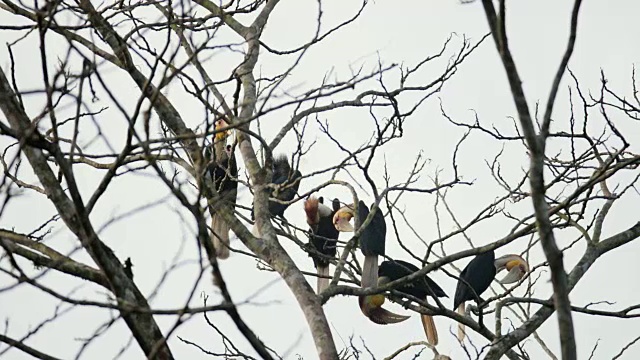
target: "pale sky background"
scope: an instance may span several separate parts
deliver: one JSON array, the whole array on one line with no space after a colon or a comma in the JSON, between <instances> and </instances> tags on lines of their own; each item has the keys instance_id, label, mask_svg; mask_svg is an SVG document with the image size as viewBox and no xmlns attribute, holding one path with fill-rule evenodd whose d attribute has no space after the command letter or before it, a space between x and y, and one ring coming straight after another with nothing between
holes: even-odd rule
<instances>
[{"instance_id":1,"label":"pale sky background","mask_svg":"<svg viewBox=\"0 0 640 360\"><path fill-rule=\"evenodd\" d=\"M403 63L410 67L424 57L437 53L450 33L456 33L444 58L424 67L411 84L428 83L439 74L465 35L475 43L489 30L480 1L465 6L454 0L437 2L378 0L369 4L359 20L312 48L280 89L297 94L318 86L329 69L340 79L347 79L351 68L374 69L379 57L384 64ZM456 76L407 120L404 139L391 143L384 151L395 182L403 181L419 150L431 160L418 185L431 187L429 177L442 168L441 180L450 181L451 151L464 131L448 123L439 112L440 100L450 116L461 122L472 122L476 110L482 122L509 132L515 111L504 72L491 37L461 65ZM121 260L132 257L136 285L149 296L175 258L183 265L172 271L151 303L156 309L182 307L193 286L198 270L193 219L173 199L106 227L99 235ZM570 64L585 91L598 91L600 69L605 71L611 87L626 96L631 96L631 71L639 56L638 1L591 1L583 2L575 51ZM288 359L318 357L304 317L285 284L275 274L257 270L252 259L234 255L221 266L235 301L251 301L239 307L242 317L264 342ZM508 2L508 37L530 106L539 100L544 104L567 40L572 1L516 1ZM355 297L336 297L324 305L338 350L352 337L362 351L362 340L377 358L384 358L406 343L425 339L417 313L404 323L379 327L361 314ZM640 285L635 279L640 267L636 260L640 245L631 244L607 254L595 264L569 297L576 306L606 300L616 304L601 309L616 310L640 303ZM463 224L503 192L496 186L483 160L494 158L503 145L475 132L460 150L459 170L464 180L475 181L474 186L451 189L448 201ZM109 312L92 308L75 308L53 323L47 325L28 344L50 355L66 359L75 357L85 338L94 332L110 317ZM599 341L594 359L610 359L639 334L637 320L601 318L574 314L579 359L587 359L594 345ZM111 219L139 206L168 196L167 187L147 173L117 178L91 215L96 230ZM282 1L271 16L262 39L276 49L289 49L305 43L315 31L317 1ZM17 339L42 320L53 315L57 302L37 290L23 286L0 294L0 320L8 319L8 331L3 325L0 330ZM29 192L14 201L0 220L0 227L28 233L55 213L51 203L38 193ZM221 339L198 314L176 331L168 342L177 360L207 358L201 351L178 340L177 335L212 351L222 351ZM369 138L372 124L366 109L344 110L321 114L344 145L353 150ZM427 241L438 238L433 209L435 194L404 195L401 202L418 234ZM17 80L23 91L41 87L40 63L34 47L35 35L15 49ZM87 348L82 356L91 359L112 359L131 335L121 320ZM311 121L306 142L318 141L316 148L300 163L303 174L331 164L339 154ZM622 231L637 222L637 193L631 192L615 204L604 228L604 237ZM41 281L63 294L75 289L74 299L106 300L104 290L61 274L48 273ZM196 127L203 119L203 106L188 98L177 81L166 93L189 127ZM131 113L139 94L136 85L111 66L105 65L99 70ZM478 246L506 236L513 223L498 219L474 227L468 234ZM454 337L455 323L448 318L436 317L440 338L438 350L456 360L464 358ZM115 149L121 149L124 118L114 107L99 116L100 126ZM528 165L523 147L515 143L506 145L502 168L513 182ZM323 1L323 30L353 15L357 2ZM228 52L213 57L204 65L216 79L226 78L242 55ZM283 60L264 51L256 68L267 78L290 66L294 58ZM85 166L74 166L87 200L104 173ZM565 76L554 114L554 129L565 128L568 121L567 80ZM612 118L638 153L640 134L637 124L618 114ZM244 351L253 352L224 313L209 315ZM290 107L261 119L267 141L291 115ZM75 247L76 240L58 226L47 242L63 253ZM560 356L555 317L550 319L538 331L556 355ZM443 301L450 308L456 283L441 272L429 275L451 296ZM66 42L52 33L48 36L51 65L67 48ZM295 246L284 244L301 269L313 271L312 260ZM402 241L420 255L425 247L405 225L400 227ZM389 225L386 254L408 260ZM195 293L211 295L210 304L220 297L206 272ZM305 225L301 202L289 207L285 215L293 224ZM537 298L548 298L551 288L546 271L535 289ZM580 244L565 255L565 264L569 270L585 248ZM447 242L448 253L469 247L460 235ZM531 339L525 342L532 360L547 358ZM33 117L41 110L42 98L28 97L28 113ZM496 253L522 252L528 239L521 239ZM320 194L328 198L348 196L343 188L329 187ZM86 145L96 133L93 123L85 123L81 135ZM576 238L573 230L555 233L561 246ZM518 215L531 210L529 199L508 208ZM120 358L138 359L144 356L135 343ZM294 137L289 134L276 153L289 152L294 149ZM373 167L375 179L382 186L382 153ZM301 192L327 180L324 176L303 181ZM0 44L14 41L19 33L6 31L0 33ZM156 317L164 332L174 324L174 317ZM621 359L637 359L640 355L640 345L630 348ZM544 260L539 244L531 253L533 265ZM4 355L9 359L29 359L24 353L13 349ZM443 232L456 229L442 209ZM14 17L0 10L0 24L17 23ZM369 204L373 200L368 184L358 195ZM5 72L9 72L9 56L2 50L0 64ZM103 91L95 108L112 105ZM397 71L384 76L391 86L397 86ZM482 348L488 342L472 333L473 343ZM340 96L350 98L365 89L364 85ZM165 35L148 35L160 47ZM25 179L32 179L25 160L22 171ZM81 252L73 257L91 264L87 255ZM196 295L190 306L202 306L202 298ZM387 308L403 313L409 313L392 303ZM98 142L88 149L104 150L104 143ZM8 286L8 278L0 275L0 287ZM242 194L241 203L250 204L249 194ZM411 106L410 97L403 98L405 110ZM425 349L421 358L432 358L431 352ZM239 40L225 32L221 34L232 41ZM485 320L493 330L493 315ZM594 125L602 126L594 111ZM455 262L462 269L468 259ZM232 238L232 246L242 246L238 240ZM628 180L634 173L617 178ZM399 359L411 358L413 351ZM559 150L553 143L550 153Z\"/></svg>"}]
</instances>

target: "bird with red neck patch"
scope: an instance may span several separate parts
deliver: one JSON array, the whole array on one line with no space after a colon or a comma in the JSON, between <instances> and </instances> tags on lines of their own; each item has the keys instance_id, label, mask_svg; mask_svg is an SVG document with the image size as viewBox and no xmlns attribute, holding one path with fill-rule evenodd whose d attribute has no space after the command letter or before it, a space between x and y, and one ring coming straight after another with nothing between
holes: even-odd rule
<instances>
[{"instance_id":1,"label":"bird with red neck patch","mask_svg":"<svg viewBox=\"0 0 640 360\"><path fill-rule=\"evenodd\" d=\"M309 245L311 249L316 251L310 251L308 255L312 258L317 271L317 293L321 292L329 286L330 278L329 265L330 267L330 258L336 257L337 248L336 248L339 232L333 225L332 221L334 214L340 207L340 203L338 199L334 199L332 203L333 209L323 203L323 197L309 196L303 204L306 215L307 222L310 227L309 236Z\"/></svg>"}]
</instances>

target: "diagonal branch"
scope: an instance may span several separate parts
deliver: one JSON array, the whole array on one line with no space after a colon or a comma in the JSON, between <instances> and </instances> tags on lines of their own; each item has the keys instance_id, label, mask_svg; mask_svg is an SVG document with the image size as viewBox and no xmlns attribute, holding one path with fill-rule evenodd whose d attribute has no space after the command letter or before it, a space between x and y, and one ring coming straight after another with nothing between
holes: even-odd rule
<instances>
[{"instance_id":1,"label":"diagonal branch","mask_svg":"<svg viewBox=\"0 0 640 360\"><path fill-rule=\"evenodd\" d=\"M536 135L531 117L516 66L508 46L506 31L506 21L505 0L500 0L500 16L496 15L492 0L483 0L484 10L507 75L523 132L530 151L530 167L529 178L531 189L531 195L541 244L549 264L554 292L554 302L558 312L558 319L562 353L562 359L567 360L575 360L577 357L570 301L568 296L569 292L568 281L563 262L563 253L557 246L548 212L549 206L545 199L544 165L546 138L548 132L553 106L558 89L560 81L573 50L577 25L577 15L581 1L576 0L572 16L571 35L566 51L557 74L554 80L548 102L543 126L539 135Z\"/></svg>"},{"instance_id":2,"label":"diagonal branch","mask_svg":"<svg viewBox=\"0 0 640 360\"><path fill-rule=\"evenodd\" d=\"M86 215L86 209L77 209L84 206L78 203L79 195L67 162L56 145L51 144L50 149L64 175L74 200L69 199L49 165L45 155L41 150L26 146L23 151L50 199L68 228L77 236L92 258L99 266L109 280L110 287L118 299L145 308L149 307L146 299L126 274L122 265L113 252L99 239ZM0 108L5 115L13 130L26 137L39 133L32 127L29 118L20 104L3 71L0 68ZM145 354L149 354L157 343L164 343L164 338L159 328L150 314L140 314L122 313L123 317ZM173 357L170 350L165 343L157 353L157 359L172 359Z\"/></svg>"},{"instance_id":3,"label":"diagonal branch","mask_svg":"<svg viewBox=\"0 0 640 360\"><path fill-rule=\"evenodd\" d=\"M41 243L31 239L25 235L19 234L8 230L0 229L0 236L1 246L10 253L14 253L31 261L38 266L43 266L52 269L89 281L93 282L106 288L111 289L107 279L101 271L81 263L75 261L63 255ZM47 256L40 255L41 253Z\"/></svg>"},{"instance_id":4,"label":"diagonal branch","mask_svg":"<svg viewBox=\"0 0 640 360\"><path fill-rule=\"evenodd\" d=\"M628 229L610 237L597 244L588 246L587 249L579 261L568 275L568 285L567 290L571 291L595 262L601 256L640 237L640 221ZM542 307L526 322L521 326L515 330L504 336L494 343L484 360L498 360L508 350L525 339L538 328L555 312L555 308L551 307ZM549 301L555 301L552 297Z\"/></svg>"},{"instance_id":5,"label":"diagonal branch","mask_svg":"<svg viewBox=\"0 0 640 360\"><path fill-rule=\"evenodd\" d=\"M561 80L566 69L573 52L577 33L577 29L578 15L582 0L576 0L572 11L569 40L563 58L555 76L547 102L541 130L541 135L545 138L548 136L553 108Z\"/></svg>"},{"instance_id":6,"label":"diagonal branch","mask_svg":"<svg viewBox=\"0 0 640 360\"><path fill-rule=\"evenodd\" d=\"M38 359L45 360L58 360L60 359L41 352L21 342L1 334L0 335L0 342L3 342L10 346L20 350Z\"/></svg>"}]
</instances>

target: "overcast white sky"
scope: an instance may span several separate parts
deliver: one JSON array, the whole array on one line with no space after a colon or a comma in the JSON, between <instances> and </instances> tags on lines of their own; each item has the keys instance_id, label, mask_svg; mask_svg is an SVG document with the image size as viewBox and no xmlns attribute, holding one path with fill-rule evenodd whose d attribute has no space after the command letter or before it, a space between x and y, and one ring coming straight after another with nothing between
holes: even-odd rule
<instances>
[{"instance_id":1,"label":"overcast white sky","mask_svg":"<svg viewBox=\"0 0 640 360\"><path fill-rule=\"evenodd\" d=\"M311 49L282 88L298 94L317 85L331 68L341 80L350 75L350 68L373 69L378 62L412 64L439 51L446 38L455 33L448 55L419 74L415 80L427 83L440 72L464 35L475 42L489 31L480 1L465 6L454 0L434 2L378 0L369 4L359 20ZM419 184L426 187L437 169L443 169L442 180L449 181L452 150L463 131L446 122L439 111L440 102L456 121L472 122L475 109L483 122L508 131L515 112L506 79L491 37L463 65L441 93L431 98L407 122L404 140L391 144L384 153L398 183L403 179L420 149L431 160ZM176 255L182 265L173 271L151 303L156 308L175 308L185 304L198 270L192 219L172 200L107 227L99 234L121 259L132 257L136 282L144 294L150 294ZM576 48L570 65L585 90L597 91L601 69L605 71L612 87L629 96L631 92L630 70L639 57L637 15L640 11L638 1L585 1L582 7ZM263 341L287 358L316 359L315 347L299 307L286 287L274 274L256 270L255 261L235 255L221 265L235 301L250 300L239 308L242 316ZM568 38L571 1L512 1L508 2L507 32L529 104L545 100ZM380 359L408 342L425 339L417 313L402 324L377 326L360 314L355 297L337 297L324 305L338 349L344 346L352 335L357 346L363 342ZM600 259L570 295L576 306L603 300L614 301L613 310L640 303L640 283L634 280L640 268L636 258L640 245L631 244ZM459 164L463 180L476 181L473 187L460 187L450 191L449 204L464 223L500 194L483 161L496 155L503 145L477 133L461 149ZM84 308L70 311L55 323L47 325L29 344L58 358L74 358L84 339L110 316L106 311ZM594 359L611 359L626 343L639 336L637 320L608 319L574 315L580 359L587 359L595 343L600 341ZM262 41L280 50L295 47L307 41L315 29L317 1L285 0L278 5L267 25ZM165 185L152 177L140 175L116 179L91 216L98 230L112 217L168 195ZM54 312L56 303L38 291L24 286L0 294L0 320L8 319L8 334L16 339ZM0 227L27 233L54 214L54 209L44 196L27 192L0 219ZM220 337L198 315L177 330L169 342L176 359L205 358L200 351L177 340L176 335L194 342L211 351L221 351ZM322 115L346 146L354 148L370 138L371 122L366 111L345 110ZM415 229L426 241L438 238L433 210L434 194L407 195L400 201ZM18 83L23 91L41 87L40 65L32 41L16 48ZM86 349L85 358L113 359L130 335L123 322L119 322ZM606 237L637 223L637 194L631 193L615 204L603 231ZM319 140L316 149L300 164L303 174L331 164L338 152L315 129L309 130L307 141ZM105 300L103 290L51 272L42 281L63 293L80 287L74 297ZM204 108L186 97L178 84L167 92L189 126L202 122ZM100 68L129 110L140 93L133 83L108 66ZM456 324L448 318L436 317L440 338L439 351L457 360L464 358L453 335ZM468 232L478 246L503 237L511 229L511 222L493 220ZM100 126L117 150L121 148L124 118L112 108L100 120ZM528 166L523 147L508 144L503 169L512 181ZM350 16L359 4L345 1L324 1L325 28ZM213 58L205 66L216 77L225 79L242 55L228 54ZM274 75L291 64L265 52L258 65L265 77ZM291 114L288 109L266 118L262 126L268 141ZM75 166L84 190L91 191L104 173L86 167ZM557 129L567 125L567 76L554 113ZM556 321L552 317L538 333L559 356ZM211 314L211 318L242 347L251 351L224 314ZM612 119L624 131L637 154L640 132L624 116ZM49 243L64 253L73 248L76 242L67 232L54 232ZM425 250L421 243L406 226L400 228L400 238L418 254ZM455 289L455 281L438 272L431 275L451 297L444 302L450 307ZM390 228L387 241L387 255L408 260ZM285 245L301 268L311 271L314 267L307 255L289 244ZM304 226L302 203L293 204L285 215L292 223ZM546 272L535 289L537 298L551 295ZM448 252L466 249L469 244L460 236L446 243ZM207 274L196 291L218 298ZM51 52L66 48L66 43L53 34L49 35ZM320 193L328 198L348 195L342 188L329 188ZM567 266L573 266L582 250L580 246L565 256ZM34 116L41 110L41 99L30 98L29 115ZM531 344L527 347L533 360L546 358L538 346ZM288 152L294 148L294 136L288 136L277 152ZM121 358L138 359L143 355L135 344ZM557 235L559 243L566 244L575 238L574 232L562 232ZM301 192L325 181L324 177L302 182ZM17 32L1 31L0 44L15 40ZM509 246L509 252L520 252L526 247L525 238ZM0 67L9 72L9 54L0 51ZM373 170L377 181L382 185L382 156ZM16 23L12 15L0 10L0 23ZM638 359L639 345L628 350L623 359ZM30 358L15 349L4 355L10 359ZM157 317L164 330L174 324L171 317ZM544 260L539 248L531 253L534 265ZM96 133L92 124L86 124L85 143ZM514 212L530 210L528 202L514 205ZM442 231L454 230L454 223L445 218ZM367 203L373 202L371 192L358 191ZM471 335L478 347L488 345L484 339ZM104 94L96 107L111 105ZM86 254L78 253L73 257L91 263ZM0 275L0 288L7 285L8 278ZM386 305L397 312L409 313L395 305ZM197 296L190 305L202 305L202 298ZM398 74L387 77L394 86ZM248 193L240 201L250 205ZM455 263L461 269L467 259ZM232 239L233 246L241 246L239 241ZM427 349L423 358L432 357Z\"/></svg>"}]
</instances>

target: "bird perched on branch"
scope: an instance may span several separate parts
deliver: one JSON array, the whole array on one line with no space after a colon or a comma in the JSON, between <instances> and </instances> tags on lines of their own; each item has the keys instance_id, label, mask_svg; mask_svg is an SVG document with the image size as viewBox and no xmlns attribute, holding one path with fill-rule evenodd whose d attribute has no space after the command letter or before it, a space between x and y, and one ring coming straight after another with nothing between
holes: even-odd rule
<instances>
[{"instance_id":1,"label":"bird perched on branch","mask_svg":"<svg viewBox=\"0 0 640 360\"><path fill-rule=\"evenodd\" d=\"M448 297L441 287L427 276L424 276L399 286L395 290L415 297L426 301L429 295L433 298L438 297ZM419 268L410 263L400 260L388 260L381 263L378 270L378 285L381 286L392 281L394 281L410 275L420 270ZM429 343L434 346L438 344L438 336L433 317L430 315L422 314L421 319L426 336Z\"/></svg>"},{"instance_id":2,"label":"bird perched on branch","mask_svg":"<svg viewBox=\"0 0 640 360\"><path fill-rule=\"evenodd\" d=\"M331 208L323 203L323 197L317 198L311 195L304 203L304 209L306 214L307 222L310 227L310 236L309 234L310 245L318 252L324 256L310 252L309 255L312 259L317 270L317 294L327 288L329 284L329 262L328 258L336 256L336 242L340 232L333 226L333 217L340 207L340 202L337 198L333 200Z\"/></svg>"},{"instance_id":3,"label":"bird perched on branch","mask_svg":"<svg viewBox=\"0 0 640 360\"><path fill-rule=\"evenodd\" d=\"M205 148L205 159L208 163L207 172L212 179L215 188L219 195L219 200L213 206L228 207L232 212L235 207L237 196L237 177L238 173L235 155L232 151L231 145L227 145L227 137L231 134L230 130L222 131L220 130L228 126L227 122L223 120L218 120L215 124L215 128L216 132L214 137L213 144ZM229 224L220 216L214 212L211 219L212 239L216 254L219 259L224 259L228 258L230 254L229 247Z\"/></svg>"},{"instance_id":4,"label":"bird perched on branch","mask_svg":"<svg viewBox=\"0 0 640 360\"><path fill-rule=\"evenodd\" d=\"M360 234L359 242L361 251L365 258L363 263L361 283L362 288L377 286L378 268L378 256L385 256L386 228L386 224L380 207L375 212L369 224L363 228ZM334 226L340 231L346 232L353 231L354 227L348 222L354 215L354 209L353 205L348 205L338 210L333 217ZM357 223L354 229L358 230L368 217L370 210L363 201L359 201Z\"/></svg>"},{"instance_id":5,"label":"bird perched on branch","mask_svg":"<svg viewBox=\"0 0 640 360\"><path fill-rule=\"evenodd\" d=\"M284 219L284 211L290 206L289 202L295 198L299 187L302 176L301 172L297 170L293 171L285 154L274 158L272 170L272 184L277 186L270 193L268 204L268 209L271 217L280 217ZM260 236L257 226L255 224L252 233L257 236ZM251 215L251 219L255 221L254 211L252 208Z\"/></svg>"},{"instance_id":6,"label":"bird perched on branch","mask_svg":"<svg viewBox=\"0 0 640 360\"><path fill-rule=\"evenodd\" d=\"M479 254L464 268L460 275L455 292L453 309L458 311L458 313L464 316L465 312L465 301L472 300L479 304L483 302L481 296L483 292L487 290L498 272L505 269L509 272L499 283L506 284L517 282L523 278L529 270L529 264L521 257L514 254L508 254L496 259L494 251L491 250L486 252ZM458 338L461 342L465 336L465 325L460 323L458 326Z\"/></svg>"}]
</instances>

